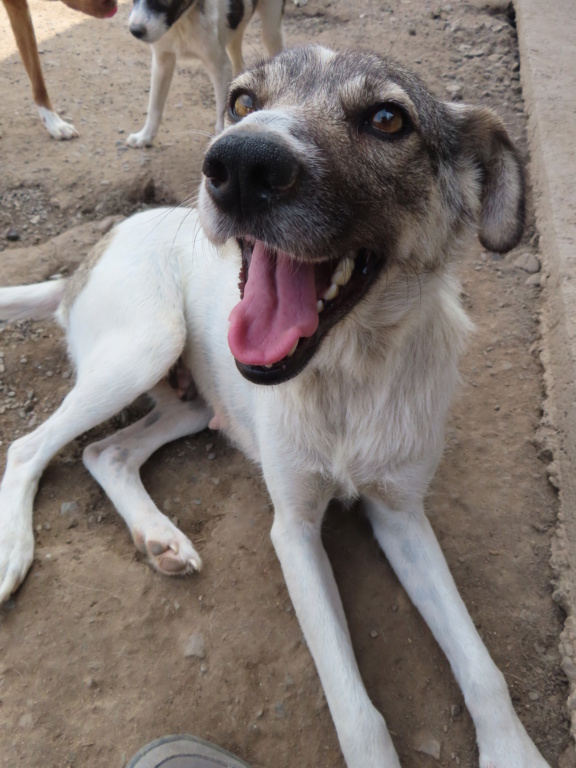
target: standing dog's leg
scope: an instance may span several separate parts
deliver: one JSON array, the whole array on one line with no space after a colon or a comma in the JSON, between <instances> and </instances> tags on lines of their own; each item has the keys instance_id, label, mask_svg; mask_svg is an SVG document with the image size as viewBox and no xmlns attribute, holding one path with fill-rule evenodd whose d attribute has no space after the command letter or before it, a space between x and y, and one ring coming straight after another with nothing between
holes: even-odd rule
<instances>
[{"instance_id":1,"label":"standing dog's leg","mask_svg":"<svg viewBox=\"0 0 576 768\"><path fill-rule=\"evenodd\" d=\"M258 4L258 9L262 25L262 38L269 55L273 56L283 50L284 46L282 31L282 20L284 4L282 0L272 0ZM244 61L242 51L243 35L249 20L246 20L232 35L227 46L227 52L232 64L233 77L237 77L244 69Z\"/></svg>"},{"instance_id":2,"label":"standing dog's leg","mask_svg":"<svg viewBox=\"0 0 576 768\"><path fill-rule=\"evenodd\" d=\"M79 136L73 125L62 120L54 110L51 104L43 76L35 34L27 0L3 0L23 63L27 72L32 87L33 97L41 118L52 137L58 140L70 139Z\"/></svg>"},{"instance_id":3,"label":"standing dog's leg","mask_svg":"<svg viewBox=\"0 0 576 768\"><path fill-rule=\"evenodd\" d=\"M414 499L394 510L379 501L368 500L367 508L376 538L406 591L426 621L449 661L476 727L481 768L547 768L547 764L530 739L514 711L504 678L489 655L458 592L434 533L424 512L421 499Z\"/></svg>"},{"instance_id":4,"label":"standing dog's leg","mask_svg":"<svg viewBox=\"0 0 576 768\"><path fill-rule=\"evenodd\" d=\"M199 432L206 428L213 414L200 398L189 402L182 402L167 383L156 388L151 394L156 401L155 408L143 419L113 435L86 448L83 456L85 464L93 476L101 485L127 525L137 548L147 555L154 568L167 575L180 575L202 569L202 561L189 539L158 509L146 491L140 478L139 470L143 463L161 446L176 439Z\"/></svg>"},{"instance_id":5,"label":"standing dog's leg","mask_svg":"<svg viewBox=\"0 0 576 768\"><path fill-rule=\"evenodd\" d=\"M141 148L152 145L153 140L157 134L160 125L176 64L176 54L167 51L158 52L153 45L152 50L152 62L150 94L145 125L140 131L129 135L126 143L133 148Z\"/></svg>"},{"instance_id":6,"label":"standing dog's leg","mask_svg":"<svg viewBox=\"0 0 576 768\"><path fill-rule=\"evenodd\" d=\"M284 49L284 44L282 30L282 20L284 5L283 0L269 0L268 2L260 3L258 10L260 14L262 25L262 38L270 56L274 56Z\"/></svg>"},{"instance_id":7,"label":"standing dog's leg","mask_svg":"<svg viewBox=\"0 0 576 768\"><path fill-rule=\"evenodd\" d=\"M244 69L244 62L242 50L244 28L240 30L237 30L231 37L226 49L229 58L232 65L232 76L237 77Z\"/></svg>"},{"instance_id":8,"label":"standing dog's leg","mask_svg":"<svg viewBox=\"0 0 576 768\"><path fill-rule=\"evenodd\" d=\"M330 564L321 540L321 520L331 493L319 491L319 484L314 477L286 473L285 462L270 460L270 451L264 465L264 477L274 505L275 514L271 535L295 610L307 643L316 664L348 768L399 768L400 764L383 718L370 701L360 676L353 650L345 616Z\"/></svg>"},{"instance_id":9,"label":"standing dog's leg","mask_svg":"<svg viewBox=\"0 0 576 768\"><path fill-rule=\"evenodd\" d=\"M228 88L233 76L231 61L226 51L221 49L212 52L211 57L203 56L202 60L206 68L214 89L216 105L216 110L217 118L215 126L215 130L216 134L222 131L224 124L224 115L228 94ZM240 68L237 72L241 71L243 65L240 51Z\"/></svg>"}]
</instances>

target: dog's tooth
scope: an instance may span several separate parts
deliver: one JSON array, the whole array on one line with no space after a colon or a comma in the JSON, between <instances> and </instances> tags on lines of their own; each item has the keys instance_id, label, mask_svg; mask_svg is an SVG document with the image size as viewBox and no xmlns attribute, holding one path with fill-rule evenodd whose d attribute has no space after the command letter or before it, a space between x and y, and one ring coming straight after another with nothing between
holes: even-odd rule
<instances>
[{"instance_id":1,"label":"dog's tooth","mask_svg":"<svg viewBox=\"0 0 576 768\"><path fill-rule=\"evenodd\" d=\"M317 310L318 314L322 313L325 307L324 308L324 303L322 300L318 300L317 303Z\"/></svg>"},{"instance_id":2,"label":"dog's tooth","mask_svg":"<svg viewBox=\"0 0 576 768\"><path fill-rule=\"evenodd\" d=\"M330 301L334 299L338 296L339 292L339 287L333 282L328 289L327 289L323 295L323 299Z\"/></svg>"},{"instance_id":3,"label":"dog's tooth","mask_svg":"<svg viewBox=\"0 0 576 768\"><path fill-rule=\"evenodd\" d=\"M266 364L263 366L267 369L269 369L273 367L273 364Z\"/></svg>"},{"instance_id":4,"label":"dog's tooth","mask_svg":"<svg viewBox=\"0 0 576 768\"><path fill-rule=\"evenodd\" d=\"M298 346L299 340L299 338L294 344L290 351L287 353L287 357L292 357L295 352Z\"/></svg>"},{"instance_id":5,"label":"dog's tooth","mask_svg":"<svg viewBox=\"0 0 576 768\"><path fill-rule=\"evenodd\" d=\"M349 281L352 275L355 265L353 260L347 257L340 261L335 272L332 277L332 282L337 285L342 286L346 285Z\"/></svg>"}]
</instances>

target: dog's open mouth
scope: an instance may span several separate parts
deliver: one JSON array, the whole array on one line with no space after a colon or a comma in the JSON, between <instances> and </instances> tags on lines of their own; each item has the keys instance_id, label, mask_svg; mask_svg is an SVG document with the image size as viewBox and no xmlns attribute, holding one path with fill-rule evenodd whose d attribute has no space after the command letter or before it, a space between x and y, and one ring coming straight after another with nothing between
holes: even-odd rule
<instances>
[{"instance_id":1,"label":"dog's open mouth","mask_svg":"<svg viewBox=\"0 0 576 768\"><path fill-rule=\"evenodd\" d=\"M264 242L245 237L237 239L242 253L242 265L239 284L241 300L231 312L228 342L239 370L250 381L261 384L278 384L295 376L306 366L326 334L363 296L384 264L383 259L378 258L368 249L351 252L337 261L309 262L297 261L288 254L268 247Z\"/></svg>"}]
</instances>

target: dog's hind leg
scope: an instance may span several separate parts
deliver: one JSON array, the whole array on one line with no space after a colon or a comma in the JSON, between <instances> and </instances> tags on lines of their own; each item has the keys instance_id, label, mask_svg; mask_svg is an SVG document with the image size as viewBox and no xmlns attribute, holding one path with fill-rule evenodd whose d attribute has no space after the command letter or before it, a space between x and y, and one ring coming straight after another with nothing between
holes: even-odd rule
<instances>
[{"instance_id":1,"label":"dog's hind leg","mask_svg":"<svg viewBox=\"0 0 576 768\"><path fill-rule=\"evenodd\" d=\"M6 600L23 580L32 562L34 546L32 519L33 501L41 474L52 457L74 438L111 417L144 392L153 388L179 356L184 339L175 334L176 339L167 338L162 345L151 331L136 338L119 330L112 337L103 339L101 344L95 343L92 350L82 359L76 384L53 415L32 433L15 441L9 448L5 473L0 488L0 603Z\"/></svg>"},{"instance_id":2,"label":"dog's hind leg","mask_svg":"<svg viewBox=\"0 0 576 768\"><path fill-rule=\"evenodd\" d=\"M421 499L406 500L392 509L381 500L367 500L367 511L376 537L388 560L411 599L424 618L447 657L462 691L476 728L481 768L549 768L529 737L514 711L504 678L489 655L459 594L435 535L424 512Z\"/></svg>"},{"instance_id":3,"label":"dog's hind leg","mask_svg":"<svg viewBox=\"0 0 576 768\"><path fill-rule=\"evenodd\" d=\"M316 477L286 472L286 462L275 456L271 446L263 455L264 477L274 505L274 519L271 536L301 628L316 665L336 728L341 747L348 768L401 768L390 734L382 716L370 701L359 672L338 590L330 564L321 540L321 523L324 511L332 493Z\"/></svg>"},{"instance_id":4,"label":"dog's hind leg","mask_svg":"<svg viewBox=\"0 0 576 768\"><path fill-rule=\"evenodd\" d=\"M79 136L74 126L60 118L52 107L43 76L34 29L27 1L23 0L3 0L21 57L28 75L32 88L34 100L44 124L53 138L60 140L70 139Z\"/></svg>"},{"instance_id":5,"label":"dog's hind leg","mask_svg":"<svg viewBox=\"0 0 576 768\"><path fill-rule=\"evenodd\" d=\"M237 77L244 69L244 62L242 49L243 39L243 35L244 29L236 31L231 37L226 49L232 66L232 77Z\"/></svg>"},{"instance_id":6,"label":"dog's hind leg","mask_svg":"<svg viewBox=\"0 0 576 768\"><path fill-rule=\"evenodd\" d=\"M233 65L228 53L224 50L217 50L211 51L210 56L202 55L202 61L206 68L214 89L216 106L216 113L217 117L215 127L215 132L218 133L222 131L224 124L224 114L226 106L228 94L228 88L233 77L242 70L243 66L240 51L240 61L237 60L237 54L234 53L234 47L229 47L231 54L235 56L236 60Z\"/></svg>"},{"instance_id":7,"label":"dog's hind leg","mask_svg":"<svg viewBox=\"0 0 576 768\"><path fill-rule=\"evenodd\" d=\"M158 509L146 491L140 478L139 470L143 463L161 446L176 439L199 432L206 428L213 414L200 398L187 402L181 401L169 385L165 383L155 388L151 395L156 401L154 409L146 416L134 424L103 440L88 446L83 455L85 465L104 489L127 525L137 548L148 556L149 560L155 569L166 575L182 575L201 569L202 561L189 539Z\"/></svg>"},{"instance_id":8,"label":"dog's hind leg","mask_svg":"<svg viewBox=\"0 0 576 768\"><path fill-rule=\"evenodd\" d=\"M270 56L274 56L284 49L284 44L282 30L282 20L284 5L283 0L267 0L267 2L263 2L258 5L258 11L260 15L262 24L262 39Z\"/></svg>"}]
</instances>

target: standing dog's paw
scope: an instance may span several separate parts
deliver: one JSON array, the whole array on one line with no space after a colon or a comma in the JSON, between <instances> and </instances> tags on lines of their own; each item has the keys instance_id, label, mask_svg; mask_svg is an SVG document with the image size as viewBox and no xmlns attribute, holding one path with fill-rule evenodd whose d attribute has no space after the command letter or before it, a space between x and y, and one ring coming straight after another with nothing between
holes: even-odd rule
<instances>
[{"instance_id":1,"label":"standing dog's paw","mask_svg":"<svg viewBox=\"0 0 576 768\"><path fill-rule=\"evenodd\" d=\"M202 569L202 560L189 539L175 526L167 518L162 521L155 521L149 528L137 530L132 532L134 542L139 551L147 555L150 563L160 573L170 576L191 574Z\"/></svg>"},{"instance_id":2,"label":"standing dog's paw","mask_svg":"<svg viewBox=\"0 0 576 768\"><path fill-rule=\"evenodd\" d=\"M33 560L34 548L34 538L32 528L26 530L18 525L18 529L0 520L0 605L10 598L11 594L19 587L25 578Z\"/></svg>"},{"instance_id":3,"label":"standing dog's paw","mask_svg":"<svg viewBox=\"0 0 576 768\"><path fill-rule=\"evenodd\" d=\"M127 137L126 143L129 147L136 148L142 148L149 147L153 145L153 137L148 136L143 130L139 132L131 134Z\"/></svg>"},{"instance_id":4,"label":"standing dog's paw","mask_svg":"<svg viewBox=\"0 0 576 768\"><path fill-rule=\"evenodd\" d=\"M41 119L52 137L57 140L69 140L78 137L78 133L74 126L61 118L57 113L42 107L38 108Z\"/></svg>"}]
</instances>

